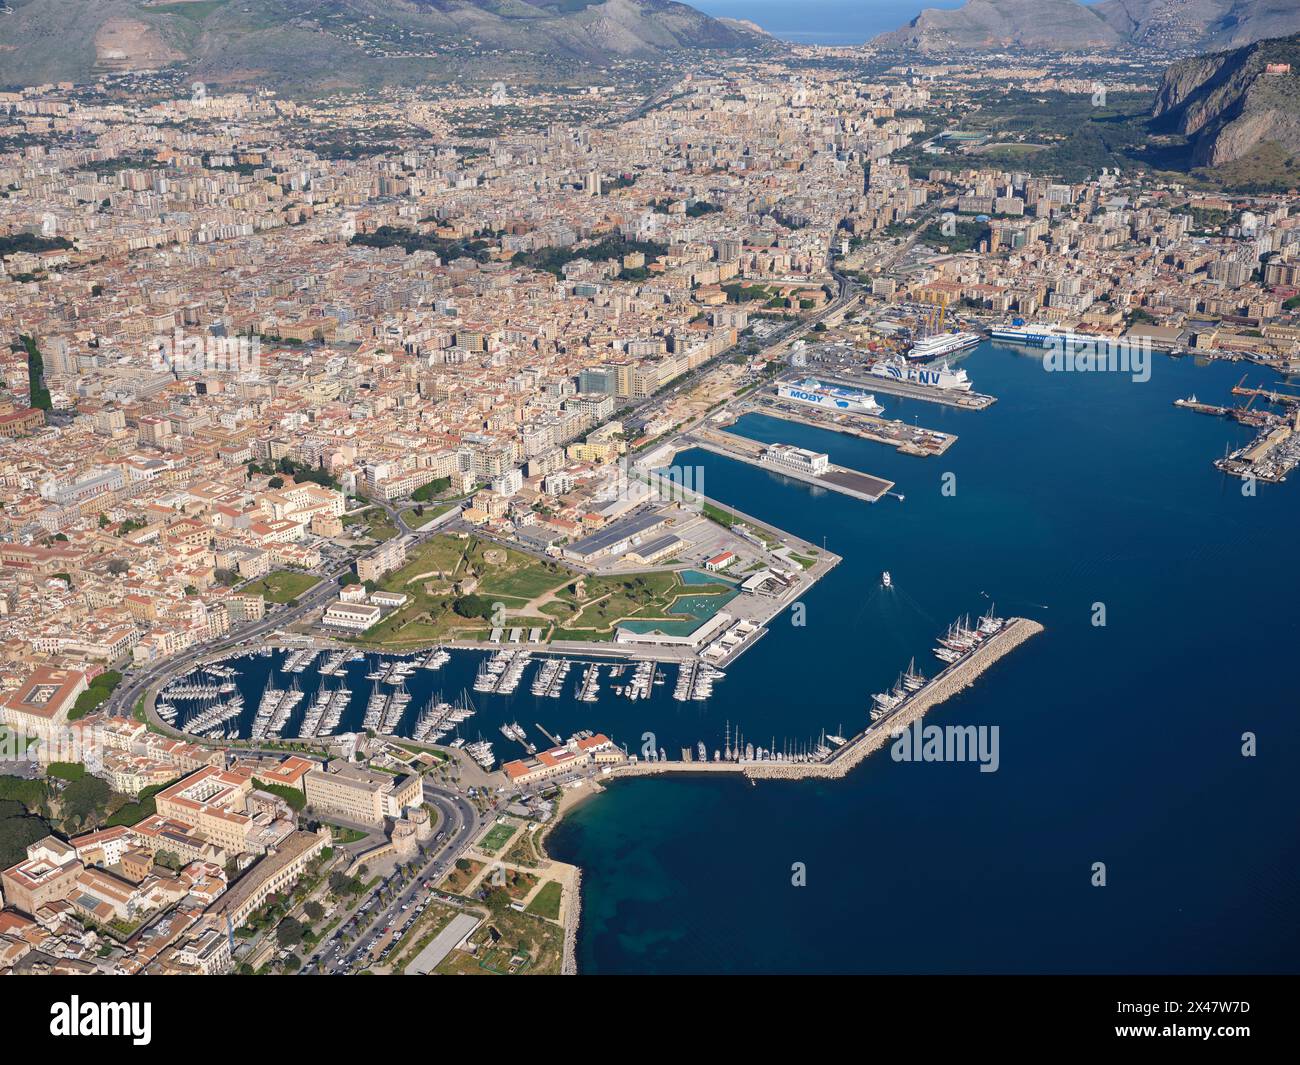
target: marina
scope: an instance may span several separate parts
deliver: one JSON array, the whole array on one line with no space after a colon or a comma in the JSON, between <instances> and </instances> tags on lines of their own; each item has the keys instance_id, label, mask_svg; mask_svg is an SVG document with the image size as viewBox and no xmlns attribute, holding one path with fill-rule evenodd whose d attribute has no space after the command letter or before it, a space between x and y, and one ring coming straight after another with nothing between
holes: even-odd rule
<instances>
[{"instance_id":1,"label":"marina","mask_svg":"<svg viewBox=\"0 0 1300 1065\"><path fill-rule=\"evenodd\" d=\"M619 767L612 772L619 776L640 776L674 772L739 773L752 780L773 779L840 778L893 737L936 706L964 690L997 661L1044 628L1039 622L1024 618L996 619L989 613L987 625L975 630L959 629L966 648L928 682L916 672L914 661L900 678L897 688L883 698L877 694L870 722L851 739L823 734L815 746L793 750L756 747L739 737L733 746L729 732L724 750L715 752L711 761L684 748L682 760L653 759Z\"/></svg>"},{"instance_id":2,"label":"marina","mask_svg":"<svg viewBox=\"0 0 1300 1065\"><path fill-rule=\"evenodd\" d=\"M523 731L521 699L546 700L564 720L563 734L575 733L591 722L617 734L621 705L647 703L666 708L681 690L680 701L707 702L726 675L715 663L690 658L675 668L647 657L597 659L539 653L530 649L505 647L486 653L478 649L456 650L439 645L436 652L445 660L437 671L417 669L429 652L401 655L350 654L336 663L325 650L314 667L292 672L287 668L302 662L301 648L275 648L231 659L230 692L222 697L188 677L168 686L174 698L158 700L153 709L160 723L195 741L269 743L277 741L330 743L349 732L361 731L423 743L470 747L484 736L464 731L470 719L486 709L482 732L509 727L508 739ZM739 622L745 629L716 653L720 656L747 637L753 626ZM462 694L453 700L443 696L443 683ZM538 732L553 744L555 734L537 724ZM475 746L481 763L489 749ZM523 748L536 747L525 731ZM481 705L469 701L471 688Z\"/></svg>"}]
</instances>

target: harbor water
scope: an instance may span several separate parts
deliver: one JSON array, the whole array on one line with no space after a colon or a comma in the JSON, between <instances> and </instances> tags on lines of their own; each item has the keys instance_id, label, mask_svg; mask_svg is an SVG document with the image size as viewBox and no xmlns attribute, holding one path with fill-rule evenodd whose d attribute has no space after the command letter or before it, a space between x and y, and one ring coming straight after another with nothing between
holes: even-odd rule
<instances>
[{"instance_id":1,"label":"harbor water","mask_svg":"<svg viewBox=\"0 0 1300 1065\"><path fill-rule=\"evenodd\" d=\"M1252 497L1211 461L1249 438L1250 429L1173 408L1172 400L1191 394L1226 404L1243 366L1156 357L1147 383L1114 373L1047 373L1034 352L986 342L962 361L977 389L1000 397L988 411L971 412L880 395L886 414L960 435L944 457L912 458L868 441L752 415L730 431L830 452L831 460L894 480L905 499L868 504L697 450L676 461L704 465L706 493L842 554L845 561L807 595L802 627L788 611L754 650L734 664L703 711L710 725L726 719L756 735L779 718L791 734L862 726L871 694L892 682L911 657L933 673L932 637L956 615L986 609L1036 618L1047 630L994 666L974 687L933 711L926 723L998 726L999 769L984 774L973 762L897 761L882 750L841 781L758 783L677 776L615 782L599 800L580 805L549 837L552 854L585 869L578 963L582 972L1000 972L1293 971L1300 967L1300 826L1296 821L1300 727L1289 669L1300 634L1292 544L1300 519L1300 484L1260 485Z\"/></svg>"}]
</instances>

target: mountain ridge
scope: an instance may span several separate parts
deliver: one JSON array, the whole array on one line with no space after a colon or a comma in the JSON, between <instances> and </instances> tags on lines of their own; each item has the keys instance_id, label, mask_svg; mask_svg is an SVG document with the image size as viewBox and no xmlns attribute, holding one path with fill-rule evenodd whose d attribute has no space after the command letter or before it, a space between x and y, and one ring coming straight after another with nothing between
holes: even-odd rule
<instances>
[{"instance_id":1,"label":"mountain ridge","mask_svg":"<svg viewBox=\"0 0 1300 1065\"><path fill-rule=\"evenodd\" d=\"M1112 47L1122 42L1119 34L1091 10L1072 0L969 0L962 7L954 9L924 9L904 27L878 36L871 43L877 47L924 52L946 52L963 49L1054 48L1069 46Z\"/></svg>"},{"instance_id":2,"label":"mountain ridge","mask_svg":"<svg viewBox=\"0 0 1300 1065\"><path fill-rule=\"evenodd\" d=\"M905 26L874 38L873 46L926 53L1017 48L1051 50L1107 50L1135 44L1181 52L1240 46L1300 30L1300 4L1295 0L1106 0L1090 7L1073 0L970 0L961 7L948 10L924 9Z\"/></svg>"},{"instance_id":3,"label":"mountain ridge","mask_svg":"<svg viewBox=\"0 0 1300 1065\"><path fill-rule=\"evenodd\" d=\"M7 0L9 12L0 18L0 85L27 85L58 81L88 82L103 74L174 67L212 84L254 83L268 87L323 90L438 80L448 75L572 74L574 65L602 67L624 60L653 59L688 50L754 51L773 46L771 38L737 22L723 22L675 0L169 0Z\"/></svg>"},{"instance_id":4,"label":"mountain ridge","mask_svg":"<svg viewBox=\"0 0 1300 1065\"><path fill-rule=\"evenodd\" d=\"M1276 143L1289 155L1300 153L1300 32L1284 38L1254 42L1238 49L1199 56L1172 64L1165 72L1153 106L1153 115L1190 139L1193 165L1216 167L1235 162L1269 143Z\"/></svg>"}]
</instances>

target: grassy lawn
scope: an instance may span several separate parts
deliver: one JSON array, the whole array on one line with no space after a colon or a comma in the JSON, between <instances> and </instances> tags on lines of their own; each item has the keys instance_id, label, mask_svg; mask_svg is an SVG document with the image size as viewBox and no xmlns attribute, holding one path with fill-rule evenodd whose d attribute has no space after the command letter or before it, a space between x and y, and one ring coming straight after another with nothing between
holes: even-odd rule
<instances>
[{"instance_id":1,"label":"grassy lawn","mask_svg":"<svg viewBox=\"0 0 1300 1065\"><path fill-rule=\"evenodd\" d=\"M367 536L376 541L386 541L398 535L398 529L396 525L385 511L376 510L371 518L367 527Z\"/></svg>"},{"instance_id":2,"label":"grassy lawn","mask_svg":"<svg viewBox=\"0 0 1300 1065\"><path fill-rule=\"evenodd\" d=\"M687 585L676 572L652 572L613 577L589 578L585 583L585 606L565 616L555 614L564 627L555 634L557 638L579 640L610 639L618 622L624 619L690 621L694 614L674 612L674 606L679 599L728 594L734 589L723 582Z\"/></svg>"},{"instance_id":3,"label":"grassy lawn","mask_svg":"<svg viewBox=\"0 0 1300 1065\"><path fill-rule=\"evenodd\" d=\"M673 614L673 604L681 596L708 596L730 592L729 584L686 585L675 572L665 571L587 578L558 563L537 558L488 541L443 534L420 546L401 568L384 576L378 583L382 589L408 595L408 603L378 623L359 641L373 647L397 648L451 639L486 638L492 626L481 617L463 618L453 610L458 591L475 578L478 583L472 594L480 600L504 604L507 626L547 628L548 618L558 628L552 635L569 639L611 640L617 621L626 618L689 620L689 616ZM522 613L531 601L549 594L556 598L526 613ZM581 601L574 589L582 584Z\"/></svg>"},{"instance_id":4,"label":"grassy lawn","mask_svg":"<svg viewBox=\"0 0 1300 1065\"><path fill-rule=\"evenodd\" d=\"M417 514L414 507L401 511L401 518L408 525L416 529L420 529L458 504L450 503L432 504L425 505L423 514Z\"/></svg>"},{"instance_id":5,"label":"grassy lawn","mask_svg":"<svg viewBox=\"0 0 1300 1065\"><path fill-rule=\"evenodd\" d=\"M504 888L513 900L520 901L528 895L538 883L539 878L534 874L517 870L503 869L505 879Z\"/></svg>"},{"instance_id":6,"label":"grassy lawn","mask_svg":"<svg viewBox=\"0 0 1300 1065\"><path fill-rule=\"evenodd\" d=\"M516 826L508 823L499 823L493 826L478 845L479 849L490 854L496 854L514 835L517 830Z\"/></svg>"},{"instance_id":7,"label":"grassy lawn","mask_svg":"<svg viewBox=\"0 0 1300 1065\"><path fill-rule=\"evenodd\" d=\"M556 881L548 881L538 892L526 908L526 912L536 914L551 920L557 920L559 916L562 893L561 885Z\"/></svg>"},{"instance_id":8,"label":"grassy lawn","mask_svg":"<svg viewBox=\"0 0 1300 1065\"><path fill-rule=\"evenodd\" d=\"M366 837L366 833L353 828L326 823L332 834L333 843L343 845L360 841Z\"/></svg>"},{"instance_id":9,"label":"grassy lawn","mask_svg":"<svg viewBox=\"0 0 1300 1065\"><path fill-rule=\"evenodd\" d=\"M378 507L371 506L359 512L343 516L341 522L345 528L364 526L368 537L376 541L385 541L399 534L397 527L387 513Z\"/></svg>"},{"instance_id":10,"label":"grassy lawn","mask_svg":"<svg viewBox=\"0 0 1300 1065\"><path fill-rule=\"evenodd\" d=\"M558 974L562 960L563 942L563 929L555 923L539 920L536 916L504 908L494 913L472 935L471 942L479 945L477 955L458 950L452 951L434 971L444 974L475 975L535 975ZM494 928L501 937L493 946L487 931L488 927Z\"/></svg>"},{"instance_id":11,"label":"grassy lawn","mask_svg":"<svg viewBox=\"0 0 1300 1065\"><path fill-rule=\"evenodd\" d=\"M506 853L505 860L517 865L535 868L540 865L540 858L533 843L533 833L524 831Z\"/></svg>"},{"instance_id":12,"label":"grassy lawn","mask_svg":"<svg viewBox=\"0 0 1300 1065\"><path fill-rule=\"evenodd\" d=\"M320 577L313 574L285 570L273 572L245 587L242 591L249 594L256 594L273 603L287 603L295 599L320 581Z\"/></svg>"},{"instance_id":13,"label":"grassy lawn","mask_svg":"<svg viewBox=\"0 0 1300 1065\"><path fill-rule=\"evenodd\" d=\"M373 646L395 647L455 638L486 638L491 626L481 618L463 618L452 611L457 583L476 577L479 583L474 595L504 604L507 610L522 608L533 598L573 580L576 575L564 567L472 537L464 540L450 535L438 535L421 545L399 569L384 576L378 583L382 589L407 594L411 600L371 629L361 641ZM543 618L522 617L511 624L544 626Z\"/></svg>"}]
</instances>

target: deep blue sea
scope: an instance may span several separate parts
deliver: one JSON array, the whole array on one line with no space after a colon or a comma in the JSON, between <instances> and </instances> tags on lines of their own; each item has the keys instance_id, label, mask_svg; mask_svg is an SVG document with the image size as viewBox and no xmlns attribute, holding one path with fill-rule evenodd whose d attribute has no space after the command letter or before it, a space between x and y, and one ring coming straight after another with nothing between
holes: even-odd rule
<instances>
[{"instance_id":1,"label":"deep blue sea","mask_svg":"<svg viewBox=\"0 0 1300 1065\"><path fill-rule=\"evenodd\" d=\"M1106 972L1295 971L1300 968L1300 713L1292 674L1300 633L1295 611L1300 484L1262 485L1252 498L1210 464L1249 430L1170 405L1187 394L1224 404L1243 367L1157 357L1148 383L1113 374L1047 374L1036 357L987 343L964 361L977 389L1000 397L987 412L967 412L880 396L888 414L960 434L947 456L914 459L865 441L758 417L745 418L738 431L829 451L833 461L894 479L905 498L871 505L701 452L679 459L705 465L706 493L830 547L846 560L808 595L806 628L781 617L757 648L739 660L705 706L640 707L623 725L676 732L687 714L696 733L739 723L756 739L767 730L806 735L842 723L846 735L862 726L870 693L890 684L911 656L933 671L932 638L953 616L986 608L1037 618L1048 627L927 718L927 722L999 726L1000 770L988 774L969 764L896 762L881 751L842 781L750 784L693 777L619 782L566 818L549 839L552 853L585 869L579 964L583 972ZM1242 757L1242 733L1257 735L1258 756ZM808 885L792 887L792 865L803 862ZM1095 862L1105 863L1106 887L1091 886ZM944 473L955 474L956 494L941 494ZM1093 626L1095 603L1105 604L1105 627ZM895 587L879 588L886 568Z\"/></svg>"}]
</instances>

